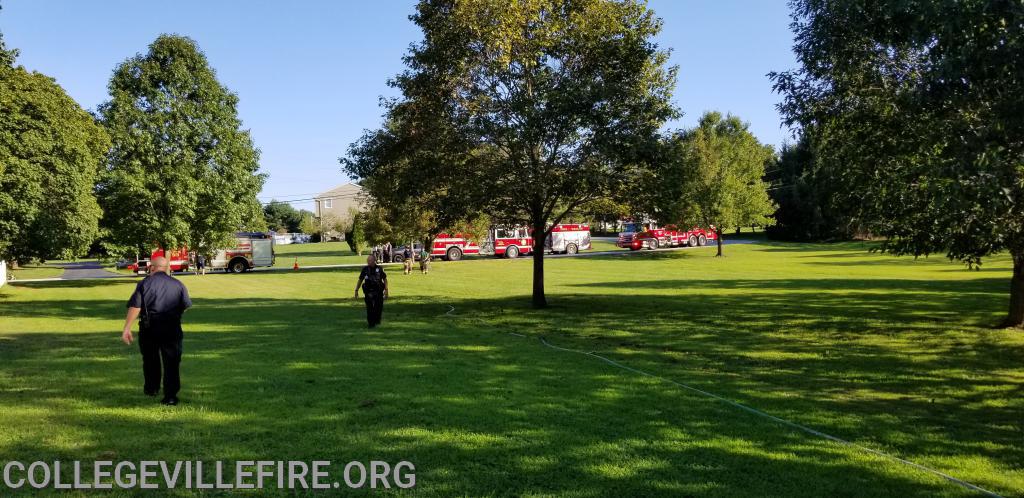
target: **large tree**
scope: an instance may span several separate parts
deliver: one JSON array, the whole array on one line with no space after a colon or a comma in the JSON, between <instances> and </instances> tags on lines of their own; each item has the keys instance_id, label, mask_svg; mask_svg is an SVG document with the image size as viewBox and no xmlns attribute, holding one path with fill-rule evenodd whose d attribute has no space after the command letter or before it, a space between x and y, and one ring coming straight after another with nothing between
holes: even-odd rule
<instances>
[{"instance_id":1,"label":"large tree","mask_svg":"<svg viewBox=\"0 0 1024 498\"><path fill-rule=\"evenodd\" d=\"M70 258L82 256L96 239L101 212L94 194L96 178L110 143L106 133L90 114L85 111L50 77L13 66L18 52L5 48L0 37L0 259L20 263L35 259Z\"/></svg>"},{"instance_id":2,"label":"large tree","mask_svg":"<svg viewBox=\"0 0 1024 498\"><path fill-rule=\"evenodd\" d=\"M682 172L679 176L683 181L682 207L683 219L695 221L704 227L715 226L717 233L717 256L723 256L723 227L762 225L770 224L775 207L768 194L768 184L763 180L766 165L774 159L773 148L759 142L748 129L748 124L733 115L724 116L716 111L703 114L696 128L687 130L675 138L675 152L673 160L679 162Z\"/></svg>"},{"instance_id":3,"label":"large tree","mask_svg":"<svg viewBox=\"0 0 1024 498\"><path fill-rule=\"evenodd\" d=\"M833 170L818 160L811 139L813 133L802 134L795 143L784 144L775 163L770 166L764 180L770 184L769 193L778 207L774 215L775 222L766 229L769 237L782 240L801 241L844 240L854 236L857 228L849 219L848 210L837 202L838 186L833 177Z\"/></svg>"},{"instance_id":4,"label":"large tree","mask_svg":"<svg viewBox=\"0 0 1024 498\"><path fill-rule=\"evenodd\" d=\"M258 173L258 153L247 130L242 129L237 113L238 97L218 82L214 71L194 41L181 36L161 35L150 45L147 53L134 56L117 67L109 85L111 100L101 105L99 111L113 142L108 167L100 185L101 200L105 211L103 223L109 230L110 242L121 248L145 248L155 244L165 247L187 246L202 250L208 250L229 242L235 231L265 226L257 197L265 177Z\"/></svg>"},{"instance_id":5,"label":"large tree","mask_svg":"<svg viewBox=\"0 0 1024 498\"><path fill-rule=\"evenodd\" d=\"M314 214L306 210L297 210L290 203L282 201L272 200L263 207L263 215L267 225L271 231L278 231L283 230L290 233L296 233L301 231L301 226L304 218Z\"/></svg>"},{"instance_id":6,"label":"large tree","mask_svg":"<svg viewBox=\"0 0 1024 498\"><path fill-rule=\"evenodd\" d=\"M587 201L608 196L629 179L637 144L648 143L662 124L678 114L671 101L677 70L666 66L669 55L652 41L661 29L661 21L642 3L631 0L422 0L411 19L425 32L423 41L413 46L406 58L408 69L393 80L402 93L402 100L417 109L432 110L448 123L442 128L453 137L450 143L465 144L457 155L461 163L471 164L479 179L466 188L474 193L475 206L489 212L495 220L523 223L533 228L533 305L541 308L547 304L544 288L544 242L551 228Z\"/></svg>"},{"instance_id":7,"label":"large tree","mask_svg":"<svg viewBox=\"0 0 1024 498\"><path fill-rule=\"evenodd\" d=\"M852 213L872 231L887 237L882 249L897 254L927 255L936 252L977 267L987 255L1009 250L1013 260L1009 312L1004 325L1019 326L1024 322L1024 108L1020 96L1024 94L1024 3L1009 0L942 2L796 0L792 2L798 69L773 75L776 89L786 97L780 107L788 123L814 130L818 156L834 168L846 205L858 209Z\"/></svg>"}]
</instances>

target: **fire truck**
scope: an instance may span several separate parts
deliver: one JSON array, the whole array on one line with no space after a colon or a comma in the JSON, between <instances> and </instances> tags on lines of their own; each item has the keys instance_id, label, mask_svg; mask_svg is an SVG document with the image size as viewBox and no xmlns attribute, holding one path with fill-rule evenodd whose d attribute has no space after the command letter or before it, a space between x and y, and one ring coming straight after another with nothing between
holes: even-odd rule
<instances>
[{"instance_id":1,"label":"fire truck","mask_svg":"<svg viewBox=\"0 0 1024 498\"><path fill-rule=\"evenodd\" d=\"M488 232L487 239L480 249L480 254L492 255L500 257L515 258L521 255L527 255L532 252L533 244L533 239L530 233L530 230L524 227L505 227L492 227Z\"/></svg>"},{"instance_id":2,"label":"fire truck","mask_svg":"<svg viewBox=\"0 0 1024 498\"><path fill-rule=\"evenodd\" d=\"M655 250L659 248L686 246L704 246L710 241L717 241L717 234L714 227L707 229L696 227L689 230L680 230L672 224L660 229L653 223L644 224L632 222L627 222L624 231L619 234L617 242L618 247L634 250L647 249Z\"/></svg>"},{"instance_id":3,"label":"fire truck","mask_svg":"<svg viewBox=\"0 0 1024 498\"><path fill-rule=\"evenodd\" d=\"M431 257L439 257L449 261L457 261L462 259L463 255L470 254L479 254L481 250L479 246L466 238L463 234L438 234L434 240L431 249Z\"/></svg>"},{"instance_id":4,"label":"fire truck","mask_svg":"<svg viewBox=\"0 0 1024 498\"><path fill-rule=\"evenodd\" d=\"M216 250L208 265L209 269L222 269L226 272L237 273L242 273L257 267L268 267L273 266L275 259L275 247L273 234L254 232L240 232L236 234L234 247Z\"/></svg>"},{"instance_id":5,"label":"fire truck","mask_svg":"<svg viewBox=\"0 0 1024 498\"><path fill-rule=\"evenodd\" d=\"M437 235L432 250L432 256L439 256L451 261L460 260L463 254L475 254L490 255L512 259L533 253L532 229L520 226L496 226L488 230L487 238L482 245L478 246L467 240L460 234L452 236L445 234ZM549 252L574 254L581 250L591 249L591 242L589 226L585 224L560 224L553 227L545 243L545 250Z\"/></svg>"},{"instance_id":6,"label":"fire truck","mask_svg":"<svg viewBox=\"0 0 1024 498\"><path fill-rule=\"evenodd\" d=\"M589 225L583 224L560 224L553 227L545 242L545 249L551 253L576 254L578 251L591 249L591 237Z\"/></svg>"},{"instance_id":7,"label":"fire truck","mask_svg":"<svg viewBox=\"0 0 1024 498\"><path fill-rule=\"evenodd\" d=\"M159 257L166 257L169 263L169 267L172 272L188 271L190 263L189 252L186 246L176 250L166 251L161 248L154 249L148 256L138 255L135 262L126 266L127 269L139 275L144 275L148 273L150 260Z\"/></svg>"}]
</instances>

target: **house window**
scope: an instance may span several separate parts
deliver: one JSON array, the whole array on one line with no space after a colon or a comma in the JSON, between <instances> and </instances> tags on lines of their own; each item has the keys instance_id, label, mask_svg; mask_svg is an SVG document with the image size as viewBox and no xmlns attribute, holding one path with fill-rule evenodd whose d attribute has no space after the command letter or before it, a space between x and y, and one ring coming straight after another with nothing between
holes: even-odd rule
<instances>
[{"instance_id":1,"label":"house window","mask_svg":"<svg viewBox=\"0 0 1024 498\"><path fill-rule=\"evenodd\" d=\"M324 208L327 209L332 209L333 203L333 199L325 199L324 202Z\"/></svg>"}]
</instances>

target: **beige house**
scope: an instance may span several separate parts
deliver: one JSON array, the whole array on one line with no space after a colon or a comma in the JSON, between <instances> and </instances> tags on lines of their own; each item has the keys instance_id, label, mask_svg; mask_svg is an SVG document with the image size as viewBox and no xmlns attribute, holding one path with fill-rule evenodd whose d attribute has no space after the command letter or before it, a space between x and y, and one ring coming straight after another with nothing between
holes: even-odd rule
<instances>
[{"instance_id":1,"label":"beige house","mask_svg":"<svg viewBox=\"0 0 1024 498\"><path fill-rule=\"evenodd\" d=\"M352 211L361 211L366 209L366 194L360 186L351 183L341 185L320 194L314 197L315 205L315 216L323 223L328 223L332 220L350 220Z\"/></svg>"}]
</instances>

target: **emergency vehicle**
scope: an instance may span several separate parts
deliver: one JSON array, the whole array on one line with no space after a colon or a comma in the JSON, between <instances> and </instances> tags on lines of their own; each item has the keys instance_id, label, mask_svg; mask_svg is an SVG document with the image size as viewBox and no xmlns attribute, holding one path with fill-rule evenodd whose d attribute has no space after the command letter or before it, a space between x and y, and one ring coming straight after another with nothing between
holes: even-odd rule
<instances>
[{"instance_id":1,"label":"emergency vehicle","mask_svg":"<svg viewBox=\"0 0 1024 498\"><path fill-rule=\"evenodd\" d=\"M440 257L449 261L457 261L462 259L464 254L480 254L480 247L462 234L438 234L434 240L431 249L431 257Z\"/></svg>"},{"instance_id":2,"label":"emergency vehicle","mask_svg":"<svg viewBox=\"0 0 1024 498\"><path fill-rule=\"evenodd\" d=\"M275 261L275 247L273 234L254 232L240 232L236 234L234 246L227 249L219 249L215 251L213 257L207 263L208 269L222 269L226 272L239 273L258 267L272 267Z\"/></svg>"},{"instance_id":3,"label":"emergency vehicle","mask_svg":"<svg viewBox=\"0 0 1024 498\"><path fill-rule=\"evenodd\" d=\"M127 269L137 274L142 275L148 274L148 267L151 260L158 257L166 257L169 263L169 267L172 272L188 271L190 263L189 252L186 246L177 250L173 250L168 252L161 248L157 248L150 253L148 257L140 255L136 257L136 261L126 266Z\"/></svg>"},{"instance_id":4,"label":"emergency vehicle","mask_svg":"<svg viewBox=\"0 0 1024 498\"><path fill-rule=\"evenodd\" d=\"M652 223L645 225L641 223L629 222L625 224L624 231L619 234L617 242L618 247L634 250L647 249L655 250L662 247L697 246L704 246L710 241L718 240L715 228L706 229L695 227L690 230L679 231L674 225L669 225L663 228L658 228Z\"/></svg>"},{"instance_id":5,"label":"emergency vehicle","mask_svg":"<svg viewBox=\"0 0 1024 498\"><path fill-rule=\"evenodd\" d=\"M583 224L560 224L553 227L545 242L545 249L553 253L575 254L582 250L587 250L591 249L591 237L589 225Z\"/></svg>"},{"instance_id":6,"label":"emergency vehicle","mask_svg":"<svg viewBox=\"0 0 1024 498\"><path fill-rule=\"evenodd\" d=\"M500 257L515 258L521 255L529 255L532 251L533 243L533 239L528 229L524 227L492 227L488 232L488 238L481 247L480 254L488 255L492 255Z\"/></svg>"}]
</instances>

